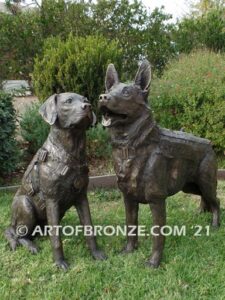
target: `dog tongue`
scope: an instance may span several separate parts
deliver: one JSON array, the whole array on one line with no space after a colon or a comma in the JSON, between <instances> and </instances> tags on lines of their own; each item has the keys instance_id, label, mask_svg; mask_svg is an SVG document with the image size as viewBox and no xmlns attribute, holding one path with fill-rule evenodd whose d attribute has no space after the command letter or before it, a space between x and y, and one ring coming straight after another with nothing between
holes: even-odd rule
<instances>
[{"instance_id":1,"label":"dog tongue","mask_svg":"<svg viewBox=\"0 0 225 300\"><path fill-rule=\"evenodd\" d=\"M107 127L111 125L111 118L107 118L107 120L103 115L102 120L102 125L105 127Z\"/></svg>"}]
</instances>

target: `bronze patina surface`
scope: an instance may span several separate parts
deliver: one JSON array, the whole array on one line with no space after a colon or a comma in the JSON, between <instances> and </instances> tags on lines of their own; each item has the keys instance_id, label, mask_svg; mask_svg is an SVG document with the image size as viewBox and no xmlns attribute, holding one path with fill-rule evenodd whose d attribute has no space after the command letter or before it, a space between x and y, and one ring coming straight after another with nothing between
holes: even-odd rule
<instances>
[{"instance_id":1,"label":"bronze patina surface","mask_svg":"<svg viewBox=\"0 0 225 300\"><path fill-rule=\"evenodd\" d=\"M45 121L51 125L49 136L43 145L36 154L27 169L22 180L22 185L17 192L12 203L12 215L11 226L6 230L5 235L9 243L12 250L15 250L19 244L23 245L33 253L37 253L38 249L32 240L33 238L32 233L36 225L49 225L52 227L50 236L54 259L57 265L63 269L67 269L67 264L64 258L62 243L60 236L57 232L57 227L65 213L72 205L76 207L82 225L92 225L91 218L87 196L88 176L88 169L86 160L85 143L86 137L85 130L92 124L94 116L89 103L85 97L74 93L63 93L53 95L42 105L39 111ZM104 259L105 255L97 247L96 241L94 236L87 236L87 243L92 255L96 259Z\"/></svg>"},{"instance_id":2,"label":"bronze patina surface","mask_svg":"<svg viewBox=\"0 0 225 300\"><path fill-rule=\"evenodd\" d=\"M107 127L110 133L112 142L114 165L118 181L118 185L124 196L127 226L138 226L138 213L139 203L149 204L152 213L154 229L152 253L146 265L158 267L162 257L165 239L160 230L166 223L166 210L165 199L179 191L201 195L201 210L213 212L212 226L219 227L219 203L216 198L217 176L217 166L216 157L209 140L201 138L179 131L173 131L160 128L154 121L151 110L148 104L148 97L151 78L151 68L149 63L146 59L140 66L133 83L129 84L120 83L117 72L113 64L108 65L105 82L107 93L100 95L99 107L103 115L102 125ZM136 230L136 236L127 236L127 243L124 249L124 253L129 253L137 247L138 238Z\"/></svg>"}]
</instances>

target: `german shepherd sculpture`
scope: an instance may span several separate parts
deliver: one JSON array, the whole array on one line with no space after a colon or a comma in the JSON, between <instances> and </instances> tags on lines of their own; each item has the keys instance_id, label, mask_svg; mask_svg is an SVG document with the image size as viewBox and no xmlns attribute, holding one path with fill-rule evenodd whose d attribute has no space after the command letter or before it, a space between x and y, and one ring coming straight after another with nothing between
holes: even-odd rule
<instances>
[{"instance_id":1,"label":"german shepherd sculpture","mask_svg":"<svg viewBox=\"0 0 225 300\"><path fill-rule=\"evenodd\" d=\"M72 206L76 207L82 226L92 226L90 211L87 197L88 175L88 169L86 159L85 143L86 139L86 129L90 126L93 121L94 115L91 109L91 105L85 97L74 93L63 93L53 95L42 105L39 111L45 121L51 125L49 136L43 145L36 154L27 169L24 175L21 186L15 196L12 205L12 218L10 227L6 230L5 235L9 243L12 250L16 249L18 245L23 245L33 253L37 253L38 249L32 240L32 234L36 226L52 225L50 237L53 251L53 256L57 266L65 270L68 266L64 256L62 244L57 228L66 211ZM101 260L106 258L102 251L98 250L95 237L90 235L87 238L87 243L93 257Z\"/></svg>"},{"instance_id":2,"label":"german shepherd sculpture","mask_svg":"<svg viewBox=\"0 0 225 300\"><path fill-rule=\"evenodd\" d=\"M109 129L112 141L114 165L118 181L118 185L124 196L127 226L138 226L138 213L139 203L150 204L153 220L154 229L152 254L146 264L153 267L158 267L162 257L165 239L160 230L166 223L166 214L165 199L169 196L173 195L180 191L201 195L201 204L202 210L212 212L212 226L219 227L219 204L216 197L217 177L217 166L216 157L209 140L201 138L179 131L173 131L160 128L155 122L147 102L151 78L151 68L149 63L146 59L141 65L132 84L120 83L117 72L113 64L108 65L105 82L106 93L101 95L99 101L99 107L103 115L102 125ZM133 251L137 246L138 237L136 229L136 236L127 236L127 243L124 249L125 254Z\"/></svg>"}]
</instances>

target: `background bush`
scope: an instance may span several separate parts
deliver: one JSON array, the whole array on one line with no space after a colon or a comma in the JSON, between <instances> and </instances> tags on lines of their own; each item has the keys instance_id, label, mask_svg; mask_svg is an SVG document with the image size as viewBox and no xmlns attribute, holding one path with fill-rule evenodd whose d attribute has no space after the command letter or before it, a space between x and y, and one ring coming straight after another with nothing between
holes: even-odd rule
<instances>
[{"instance_id":1,"label":"background bush","mask_svg":"<svg viewBox=\"0 0 225 300\"><path fill-rule=\"evenodd\" d=\"M15 139L16 122L15 111L13 107L12 100L12 96L1 91L0 92L0 178L7 174L15 170L17 166L19 155L17 148L17 143Z\"/></svg>"},{"instance_id":2,"label":"background bush","mask_svg":"<svg viewBox=\"0 0 225 300\"><path fill-rule=\"evenodd\" d=\"M21 135L23 138L28 144L27 151L31 154L35 154L38 149L42 146L48 135L50 127L42 118L38 111L40 105L39 103L35 103L28 107L25 111L20 122L21 131Z\"/></svg>"},{"instance_id":3,"label":"background bush","mask_svg":"<svg viewBox=\"0 0 225 300\"><path fill-rule=\"evenodd\" d=\"M203 11L199 10L197 15L193 14L186 17L179 22L174 32L173 37L176 43L176 50L182 53L190 53L193 49L200 48L206 48L216 52L221 51L225 52L225 9L224 4L216 8L216 1L213 7Z\"/></svg>"},{"instance_id":4,"label":"background bush","mask_svg":"<svg viewBox=\"0 0 225 300\"><path fill-rule=\"evenodd\" d=\"M152 9L150 0L149 3L150 9L144 5L142 0L106 0L90 1L76 0L72 1L62 0L44 0L40 1L30 0L5 0L9 10L8 14L0 12L0 80L9 79L31 79L34 65L34 57L42 55L44 50L43 45L48 37L58 37L65 41L71 33L77 37L86 37L94 34L103 36L109 42L113 39L118 41L119 48L122 49L121 55L125 73L133 76L136 69L137 62L144 57L148 58L151 62L155 72L161 75L169 59L184 52L188 53L194 49L204 47L214 51L225 51L225 13L224 0L208 0L188 1L190 5L189 10L184 17L178 20L176 24L167 21L173 16L165 13L163 7ZM22 10L20 4L32 4L36 7L28 10Z\"/></svg>"},{"instance_id":5,"label":"background bush","mask_svg":"<svg viewBox=\"0 0 225 300\"><path fill-rule=\"evenodd\" d=\"M41 35L40 28L38 20L38 14L34 11L28 11L23 13L13 14L5 14L0 12L0 80L13 79L30 79L30 74L33 70L34 58L41 50L43 44L43 40Z\"/></svg>"},{"instance_id":6,"label":"background bush","mask_svg":"<svg viewBox=\"0 0 225 300\"><path fill-rule=\"evenodd\" d=\"M162 126L178 130L182 128L187 132L191 132L199 136L211 139L218 153L224 151L225 147L225 58L224 54L218 54L207 51L198 51L190 54L181 56L178 61L172 61L162 78L154 81L152 86L151 95L151 105L155 113L156 118Z\"/></svg>"},{"instance_id":7,"label":"background bush","mask_svg":"<svg viewBox=\"0 0 225 300\"><path fill-rule=\"evenodd\" d=\"M87 153L89 158L96 158L107 159L111 157L111 153L112 149L111 147L109 134L107 130L105 130L101 124L97 124L97 126L95 127L90 128L87 133Z\"/></svg>"},{"instance_id":8,"label":"background bush","mask_svg":"<svg viewBox=\"0 0 225 300\"><path fill-rule=\"evenodd\" d=\"M50 37L59 37L65 41L71 32L75 37L86 37L94 34L103 36L109 43L113 39L117 40L120 48L123 50L121 54L126 71L130 74L135 71L137 63L143 56L148 57L157 71L161 72L170 57L174 55L174 47L172 43L171 29L173 26L166 21L172 17L160 9L148 10L140 0L106 0L90 1L76 0L72 1L62 0L44 0L40 1L24 0L6 0L9 13L0 13L0 80L9 79L31 79L34 63L34 57L43 53L43 46L46 39ZM22 10L20 4L31 4L32 1L35 8L32 5L29 10Z\"/></svg>"},{"instance_id":9,"label":"background bush","mask_svg":"<svg viewBox=\"0 0 225 300\"><path fill-rule=\"evenodd\" d=\"M33 76L35 92L41 101L45 100L48 97L55 92L59 93L61 92L72 91L86 96L92 104L95 111L97 113L96 107L99 96L104 90L104 79L107 66L110 62L114 62L120 72L121 66L121 51L118 47L117 42L113 41L110 42L106 39L100 36L77 37L70 36L65 42L58 38L51 38L46 41L43 53L43 55L36 59Z\"/></svg>"}]
</instances>

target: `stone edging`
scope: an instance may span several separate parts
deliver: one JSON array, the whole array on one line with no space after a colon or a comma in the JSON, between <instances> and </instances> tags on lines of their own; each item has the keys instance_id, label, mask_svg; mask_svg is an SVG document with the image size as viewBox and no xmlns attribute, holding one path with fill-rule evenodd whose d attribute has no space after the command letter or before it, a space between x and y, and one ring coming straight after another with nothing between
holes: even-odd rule
<instances>
[{"instance_id":1,"label":"stone edging","mask_svg":"<svg viewBox=\"0 0 225 300\"><path fill-rule=\"evenodd\" d=\"M89 183L88 190L93 190L97 188L116 188L117 186L117 182L116 175L112 174L113 175L92 176L89 179ZM0 191L16 191L19 187L19 185L14 185L16 186L12 186L0 187ZM218 172L218 180L225 180L225 169L219 169Z\"/></svg>"},{"instance_id":2,"label":"stone edging","mask_svg":"<svg viewBox=\"0 0 225 300\"><path fill-rule=\"evenodd\" d=\"M115 175L111 175L95 176L91 176L89 179L89 183L88 190L92 190L96 188L112 188L117 187L117 180ZM15 191L21 186L19 185L13 185L15 186L10 186L0 187L0 191Z\"/></svg>"}]
</instances>

